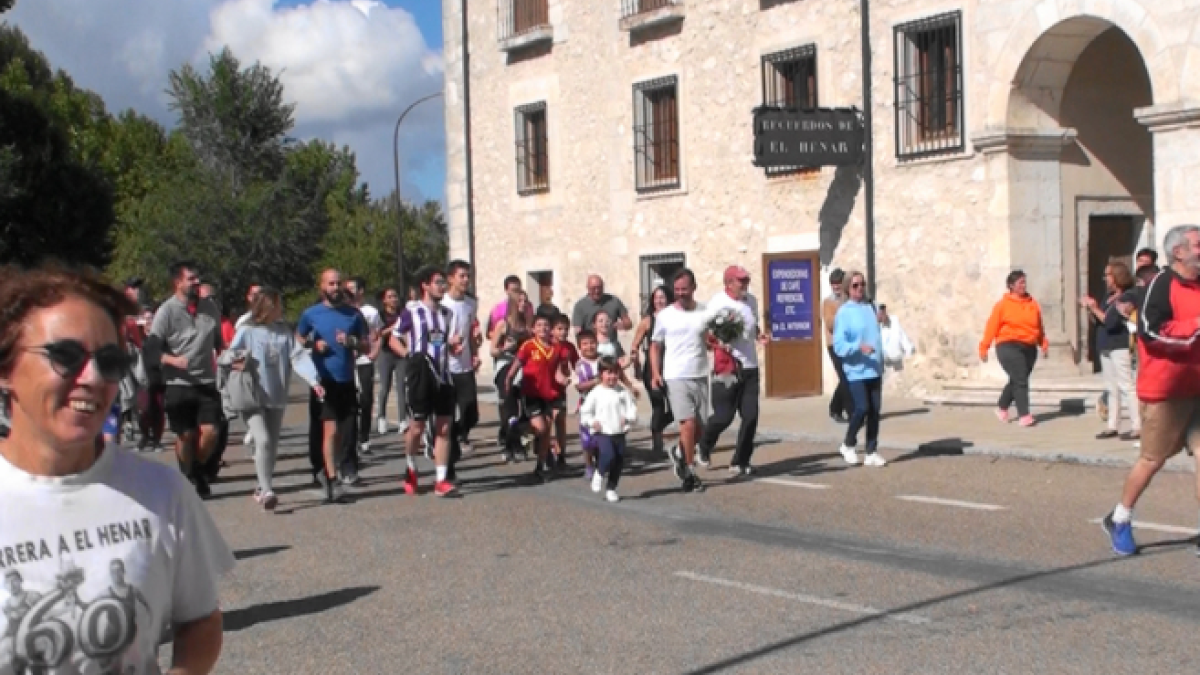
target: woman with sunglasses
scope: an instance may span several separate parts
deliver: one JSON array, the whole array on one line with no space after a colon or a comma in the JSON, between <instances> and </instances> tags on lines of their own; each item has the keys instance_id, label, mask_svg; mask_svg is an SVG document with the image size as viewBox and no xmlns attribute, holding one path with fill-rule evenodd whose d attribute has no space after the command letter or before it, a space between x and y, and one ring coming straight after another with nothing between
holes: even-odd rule
<instances>
[{"instance_id":1,"label":"woman with sunglasses","mask_svg":"<svg viewBox=\"0 0 1200 675\"><path fill-rule=\"evenodd\" d=\"M0 272L0 306L7 308L0 322L0 391L12 418L9 437L0 442L0 494L21 508L0 508L0 541L26 542L19 589L0 588L0 603L10 606L10 592L38 597L14 625L10 650L0 651L0 671L57 672L60 666L83 672L158 673L159 626L174 625L173 673L211 673L222 646L222 619L218 596L218 578L233 567L234 558L194 490L176 470L102 442L101 429L129 362L118 328L132 310L129 300L94 274L52 269L25 271L11 269ZM112 594L113 569L122 569L120 587L136 589L140 601L129 603ZM62 570L70 568L76 582L70 594L59 583ZM52 627L36 617L58 617Z\"/></svg>"},{"instance_id":2,"label":"woman with sunglasses","mask_svg":"<svg viewBox=\"0 0 1200 675\"><path fill-rule=\"evenodd\" d=\"M1010 379L999 398L996 414L1000 422L1009 422L1009 408L1015 402L1021 427L1032 427L1036 422L1030 411L1029 379L1038 357L1037 351L1040 345L1043 356L1048 353L1049 343L1045 332L1039 304L1028 294L1026 274L1016 269L1006 279L1007 292L994 306L978 349L981 360L987 363L989 350L995 342L997 359Z\"/></svg>"},{"instance_id":3,"label":"woman with sunglasses","mask_svg":"<svg viewBox=\"0 0 1200 675\"><path fill-rule=\"evenodd\" d=\"M864 274L852 271L848 276L848 299L838 310L835 316L833 332L833 349L840 359L854 407L840 452L848 465L858 465L860 461L856 449L858 432L866 425L866 456L862 460L863 465L871 467L884 467L887 463L878 451L878 441L882 403L883 354L882 333L876 311L866 296L866 284Z\"/></svg>"}]
</instances>

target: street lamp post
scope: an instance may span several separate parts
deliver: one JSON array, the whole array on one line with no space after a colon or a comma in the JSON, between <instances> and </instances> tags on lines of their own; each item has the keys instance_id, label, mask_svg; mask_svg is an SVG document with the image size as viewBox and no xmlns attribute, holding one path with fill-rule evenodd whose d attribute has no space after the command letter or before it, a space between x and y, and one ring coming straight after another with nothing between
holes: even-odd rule
<instances>
[{"instance_id":1,"label":"street lamp post","mask_svg":"<svg viewBox=\"0 0 1200 675\"><path fill-rule=\"evenodd\" d=\"M421 103L443 95L440 91L419 99L410 104L401 114L397 120L395 127L393 143L394 157L395 183L394 202L397 220L396 266L397 272L397 292L401 294L402 303L406 297L405 281L403 235L403 213L401 208L400 191L400 172L398 142L400 125L411 110Z\"/></svg>"}]
</instances>

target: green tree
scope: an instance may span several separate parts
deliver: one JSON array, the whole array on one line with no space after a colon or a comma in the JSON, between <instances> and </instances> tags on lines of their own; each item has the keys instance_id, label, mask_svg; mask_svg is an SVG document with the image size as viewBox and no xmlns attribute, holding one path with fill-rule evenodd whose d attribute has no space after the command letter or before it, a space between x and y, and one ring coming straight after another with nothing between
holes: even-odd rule
<instances>
[{"instance_id":1,"label":"green tree","mask_svg":"<svg viewBox=\"0 0 1200 675\"><path fill-rule=\"evenodd\" d=\"M111 252L109 233L115 218L112 184L100 164L110 121L100 98L91 92L77 88L64 72L53 73L44 55L32 49L20 30L3 24L0 28L0 185L0 261L33 264L49 258L101 266L107 263Z\"/></svg>"}]
</instances>

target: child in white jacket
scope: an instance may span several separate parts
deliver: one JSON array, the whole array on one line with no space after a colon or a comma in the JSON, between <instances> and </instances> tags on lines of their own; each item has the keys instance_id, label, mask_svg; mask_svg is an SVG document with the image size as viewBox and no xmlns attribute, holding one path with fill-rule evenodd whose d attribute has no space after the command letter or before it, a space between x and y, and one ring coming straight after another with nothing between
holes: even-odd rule
<instances>
[{"instance_id":1,"label":"child in white jacket","mask_svg":"<svg viewBox=\"0 0 1200 675\"><path fill-rule=\"evenodd\" d=\"M592 479L592 491L599 493L604 485L604 477L607 476L607 489L605 497L608 502L618 502L619 497L616 491L622 470L626 445L626 434L637 419L637 407L634 398L627 389L620 385L620 366L615 358L604 357L599 360L600 384L589 392L580 410L580 422L583 427L590 429L599 449L600 457L599 466Z\"/></svg>"}]
</instances>

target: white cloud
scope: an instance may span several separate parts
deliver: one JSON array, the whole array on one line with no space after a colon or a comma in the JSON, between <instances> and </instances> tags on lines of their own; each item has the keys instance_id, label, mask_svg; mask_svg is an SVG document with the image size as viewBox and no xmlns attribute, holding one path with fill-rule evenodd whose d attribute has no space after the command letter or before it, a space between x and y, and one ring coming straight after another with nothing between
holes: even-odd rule
<instances>
[{"instance_id":1,"label":"white cloud","mask_svg":"<svg viewBox=\"0 0 1200 675\"><path fill-rule=\"evenodd\" d=\"M413 100L442 88L442 55L430 49L410 13L372 0L321 0L295 7L277 7L275 0L20 0L7 19L18 25L55 65L68 71L79 85L98 91L113 111L132 107L169 125L174 123L164 92L169 71L189 61L203 68L208 54L228 45L245 65L258 61L271 68L284 81L286 98L296 104L297 138L319 137L351 145L358 155L360 169L376 195L385 195L392 185L391 132L396 116ZM405 193L418 188L422 196L442 198L443 167L444 137L440 100L423 105L406 119L401 137Z\"/></svg>"}]
</instances>

